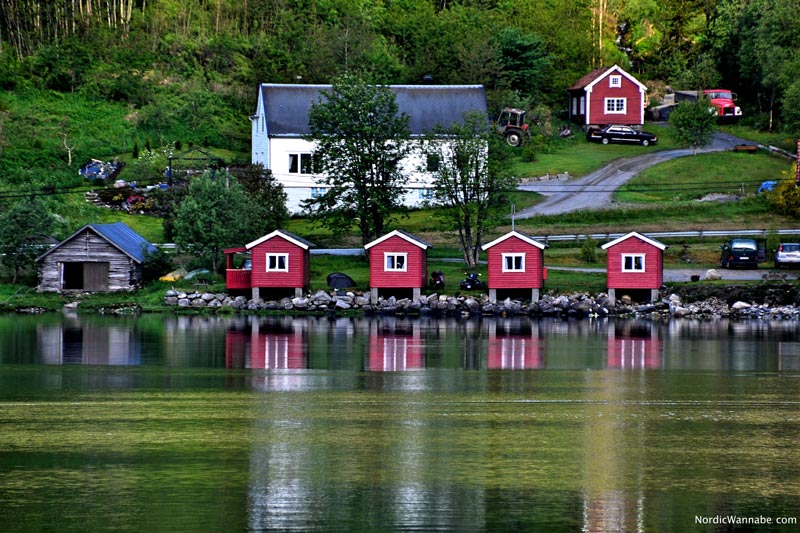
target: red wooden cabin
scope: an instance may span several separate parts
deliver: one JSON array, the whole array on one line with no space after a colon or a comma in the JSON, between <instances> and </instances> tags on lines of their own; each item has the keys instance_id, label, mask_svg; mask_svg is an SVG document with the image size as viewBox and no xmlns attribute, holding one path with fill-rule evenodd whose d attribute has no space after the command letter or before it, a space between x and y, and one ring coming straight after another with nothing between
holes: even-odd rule
<instances>
[{"instance_id":1,"label":"red wooden cabin","mask_svg":"<svg viewBox=\"0 0 800 533\"><path fill-rule=\"evenodd\" d=\"M365 249L368 255L370 266L370 282L372 302L377 302L379 290L386 294L396 295L408 290L412 291L413 298L418 298L427 282L427 250L432 245L408 233L399 230L395 230L365 245Z\"/></svg>"},{"instance_id":2,"label":"red wooden cabin","mask_svg":"<svg viewBox=\"0 0 800 533\"><path fill-rule=\"evenodd\" d=\"M228 290L250 289L254 300L260 299L260 289L277 290L294 289L294 294L299 297L310 285L310 249L314 244L287 231L278 229L242 247L224 250L226 257L226 285ZM233 268L234 255L248 252L251 259L239 268Z\"/></svg>"},{"instance_id":3,"label":"red wooden cabin","mask_svg":"<svg viewBox=\"0 0 800 533\"><path fill-rule=\"evenodd\" d=\"M663 283L663 252L668 246L635 232L631 232L619 238L602 245L601 248L607 252L607 283L609 298L612 304L616 301L616 289L625 290L629 292L650 290L650 302L658 299L658 292Z\"/></svg>"},{"instance_id":4,"label":"red wooden cabin","mask_svg":"<svg viewBox=\"0 0 800 533\"><path fill-rule=\"evenodd\" d=\"M644 115L646 104L646 86L618 66L598 68L584 76L568 89L569 97L569 116L572 121L582 125L586 130L590 127L601 127L608 124L621 124L635 126L644 125Z\"/></svg>"},{"instance_id":5,"label":"red wooden cabin","mask_svg":"<svg viewBox=\"0 0 800 533\"><path fill-rule=\"evenodd\" d=\"M531 289L531 301L538 301L546 276L543 250L547 246L517 231L512 231L482 246L483 250L487 251L488 259L488 279L487 283L490 301L497 301L497 289L517 292L521 289Z\"/></svg>"}]
</instances>

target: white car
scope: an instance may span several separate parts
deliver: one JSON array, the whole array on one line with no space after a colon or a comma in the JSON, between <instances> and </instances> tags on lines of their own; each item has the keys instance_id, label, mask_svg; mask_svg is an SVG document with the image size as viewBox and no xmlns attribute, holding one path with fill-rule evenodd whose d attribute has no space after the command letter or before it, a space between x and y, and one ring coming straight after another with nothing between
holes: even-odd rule
<instances>
[{"instance_id":1,"label":"white car","mask_svg":"<svg viewBox=\"0 0 800 533\"><path fill-rule=\"evenodd\" d=\"M800 265L800 244L796 243L781 243L775 253L774 263L776 268L781 268L785 266L791 266Z\"/></svg>"}]
</instances>

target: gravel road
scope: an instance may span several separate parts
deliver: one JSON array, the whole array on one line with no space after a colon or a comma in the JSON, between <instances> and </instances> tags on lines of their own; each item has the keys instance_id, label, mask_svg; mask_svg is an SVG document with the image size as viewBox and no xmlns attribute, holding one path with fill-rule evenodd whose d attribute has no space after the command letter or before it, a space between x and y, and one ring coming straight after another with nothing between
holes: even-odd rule
<instances>
[{"instance_id":1,"label":"gravel road","mask_svg":"<svg viewBox=\"0 0 800 533\"><path fill-rule=\"evenodd\" d=\"M517 218L527 218L539 215L550 215L573 211L604 208L610 206L614 190L640 173L643 169L674 158L693 155L693 149L679 149L657 152L650 152L637 156L617 160L599 170L581 178L565 181L555 180L543 181L532 184L520 185L517 189L539 193L547 197L541 203L515 213ZM698 152L709 152L731 150L737 145L754 143L717 131L711 144L698 150ZM642 150L651 150L644 146Z\"/></svg>"}]
</instances>

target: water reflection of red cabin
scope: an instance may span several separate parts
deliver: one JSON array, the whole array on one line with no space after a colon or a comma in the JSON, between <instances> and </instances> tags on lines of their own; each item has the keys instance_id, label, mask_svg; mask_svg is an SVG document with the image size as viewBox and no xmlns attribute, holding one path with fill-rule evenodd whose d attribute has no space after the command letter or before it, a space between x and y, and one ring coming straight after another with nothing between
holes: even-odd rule
<instances>
[{"instance_id":1,"label":"water reflection of red cabin","mask_svg":"<svg viewBox=\"0 0 800 533\"><path fill-rule=\"evenodd\" d=\"M226 367L231 368L273 369L304 369L308 367L307 342L305 338L305 329L299 326L278 327L271 325L269 331L265 329L257 323L241 331L233 327L226 332Z\"/></svg>"},{"instance_id":2,"label":"water reflection of red cabin","mask_svg":"<svg viewBox=\"0 0 800 533\"><path fill-rule=\"evenodd\" d=\"M628 324L621 328L615 328L610 331L607 338L607 368L640 369L661 368L663 361L663 341L658 337L657 330L651 325L640 326Z\"/></svg>"},{"instance_id":3,"label":"water reflection of red cabin","mask_svg":"<svg viewBox=\"0 0 800 533\"><path fill-rule=\"evenodd\" d=\"M538 369L544 367L544 351L543 346L544 340L539 338L538 332L528 324L522 323L509 327L503 324L492 323L489 328L488 337L487 368L495 370L507 370Z\"/></svg>"},{"instance_id":4,"label":"water reflection of red cabin","mask_svg":"<svg viewBox=\"0 0 800 533\"><path fill-rule=\"evenodd\" d=\"M378 372L384 371L391 372L423 369L425 365L424 354L424 344L421 338L419 325L411 322L400 324L373 324L371 328L370 337L368 370Z\"/></svg>"},{"instance_id":5,"label":"water reflection of red cabin","mask_svg":"<svg viewBox=\"0 0 800 533\"><path fill-rule=\"evenodd\" d=\"M251 291L253 300L260 298L260 289L273 290L293 290L295 295L299 295L310 285L310 249L314 244L285 230L276 230L242 247L232 248L224 250L226 258L226 286L228 291ZM242 265L234 268L235 257L245 255Z\"/></svg>"}]
</instances>

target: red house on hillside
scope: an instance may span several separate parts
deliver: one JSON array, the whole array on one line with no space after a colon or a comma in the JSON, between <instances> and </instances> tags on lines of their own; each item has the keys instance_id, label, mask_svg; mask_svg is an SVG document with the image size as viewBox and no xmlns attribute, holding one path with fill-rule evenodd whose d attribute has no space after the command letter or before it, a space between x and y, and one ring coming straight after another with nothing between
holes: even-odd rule
<instances>
[{"instance_id":1,"label":"red house on hillside","mask_svg":"<svg viewBox=\"0 0 800 533\"><path fill-rule=\"evenodd\" d=\"M582 125L586 130L590 127L601 127L608 124L620 124L634 126L643 126L646 103L646 86L618 66L598 68L584 76L568 89L569 99L569 120Z\"/></svg>"},{"instance_id":2,"label":"red house on hillside","mask_svg":"<svg viewBox=\"0 0 800 533\"><path fill-rule=\"evenodd\" d=\"M538 301L546 276L543 258L545 245L517 231L512 231L482 246L483 250L487 251L489 301L497 301L497 293L498 289L508 292L517 292L521 289L531 289L531 301Z\"/></svg>"},{"instance_id":3,"label":"red house on hillside","mask_svg":"<svg viewBox=\"0 0 800 533\"><path fill-rule=\"evenodd\" d=\"M364 247L368 255L370 267L371 302L377 302L379 291L396 295L410 289L414 298L418 298L427 282L427 249L432 245L408 233L399 230L395 230L369 243Z\"/></svg>"},{"instance_id":4,"label":"red house on hillside","mask_svg":"<svg viewBox=\"0 0 800 533\"><path fill-rule=\"evenodd\" d=\"M607 284L609 297L612 304L616 301L616 289L624 289L630 294L640 293L649 290L649 302L658 299L658 292L663 283L663 252L668 246L635 232L631 232L619 238L602 245L602 249L607 251Z\"/></svg>"},{"instance_id":5,"label":"red house on hillside","mask_svg":"<svg viewBox=\"0 0 800 533\"><path fill-rule=\"evenodd\" d=\"M260 289L279 291L294 289L295 296L299 296L310 286L310 249L314 244L285 230L278 229L242 247L223 250L226 256L226 285L229 290L251 289L253 300L260 299ZM235 254L249 253L250 260L245 262L242 268L233 268Z\"/></svg>"}]
</instances>

